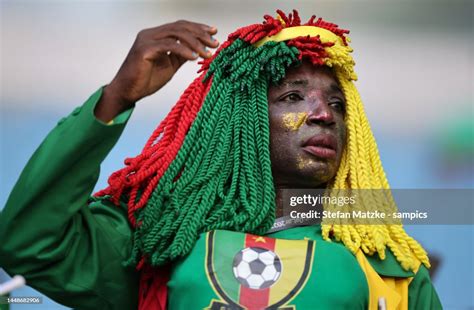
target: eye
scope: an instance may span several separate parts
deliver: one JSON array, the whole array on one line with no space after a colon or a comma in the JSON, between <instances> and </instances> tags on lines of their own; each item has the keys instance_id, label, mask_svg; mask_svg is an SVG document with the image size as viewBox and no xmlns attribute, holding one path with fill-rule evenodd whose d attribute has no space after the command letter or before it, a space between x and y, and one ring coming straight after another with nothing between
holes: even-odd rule
<instances>
[{"instance_id":1,"label":"eye","mask_svg":"<svg viewBox=\"0 0 474 310\"><path fill-rule=\"evenodd\" d=\"M336 100L329 102L329 106L332 107L338 111L343 112L344 114L345 110L345 102L341 100Z\"/></svg>"},{"instance_id":2,"label":"eye","mask_svg":"<svg viewBox=\"0 0 474 310\"><path fill-rule=\"evenodd\" d=\"M288 102L297 102L303 100L303 98L300 94L293 92L291 93L286 94L279 98L279 101Z\"/></svg>"}]
</instances>

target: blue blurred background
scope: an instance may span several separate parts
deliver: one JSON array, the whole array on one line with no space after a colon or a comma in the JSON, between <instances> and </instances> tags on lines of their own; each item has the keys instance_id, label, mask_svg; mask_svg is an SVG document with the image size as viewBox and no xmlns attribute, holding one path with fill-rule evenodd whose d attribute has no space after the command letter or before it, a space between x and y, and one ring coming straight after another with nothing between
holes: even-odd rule
<instances>
[{"instance_id":1,"label":"blue blurred background","mask_svg":"<svg viewBox=\"0 0 474 310\"><path fill-rule=\"evenodd\" d=\"M23 167L41 141L60 119L81 103L100 86L108 83L116 72L139 30L179 19L192 20L219 27L217 38L222 43L227 34L241 26L261 21L264 14L274 14L276 9L298 9L304 20L315 14L350 30L359 80L357 84L378 143L383 163L392 188L474 188L474 107L474 64L473 1L349 1L345 0L327 1L232 1L220 0L183 1L2 1L0 5L1 14L0 145L0 209L4 204ZM405 227L430 253L441 260L434 277L434 282L445 309L474 309L473 292L474 226L425 226ZM104 187L109 174L122 166L124 158L138 154L150 134L196 75L197 63L187 63L164 89L139 103L122 137L103 165L97 189ZM66 309L45 298L42 305L12 305L10 309ZM27 287L14 291L14 296L40 296L38 292ZM0 269L0 283L8 278Z\"/></svg>"}]
</instances>

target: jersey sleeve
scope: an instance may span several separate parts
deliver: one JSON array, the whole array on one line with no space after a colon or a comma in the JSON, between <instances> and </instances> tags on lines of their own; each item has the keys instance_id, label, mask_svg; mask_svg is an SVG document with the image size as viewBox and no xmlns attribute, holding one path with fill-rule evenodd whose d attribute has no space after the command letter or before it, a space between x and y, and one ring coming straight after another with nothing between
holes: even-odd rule
<instances>
[{"instance_id":1,"label":"jersey sleeve","mask_svg":"<svg viewBox=\"0 0 474 310\"><path fill-rule=\"evenodd\" d=\"M24 276L28 284L59 303L73 308L86 309L132 309L137 307L138 293L138 275L133 267L123 267L123 261L127 258L131 248L131 229L127 220L126 207L113 205L105 199L91 198L90 196L98 178L101 163L118 140L133 109L127 110L115 118L113 124L108 125L96 119L94 115L94 108L101 96L103 89L99 89L82 106L77 108L67 117L62 119L46 138L32 156L21 174L0 215L0 265L11 275L20 274Z\"/></svg>"},{"instance_id":2,"label":"jersey sleeve","mask_svg":"<svg viewBox=\"0 0 474 310\"><path fill-rule=\"evenodd\" d=\"M422 264L412 281L410 282L408 290L408 309L432 309L434 310L443 309L439 298L431 281L427 268Z\"/></svg>"}]
</instances>

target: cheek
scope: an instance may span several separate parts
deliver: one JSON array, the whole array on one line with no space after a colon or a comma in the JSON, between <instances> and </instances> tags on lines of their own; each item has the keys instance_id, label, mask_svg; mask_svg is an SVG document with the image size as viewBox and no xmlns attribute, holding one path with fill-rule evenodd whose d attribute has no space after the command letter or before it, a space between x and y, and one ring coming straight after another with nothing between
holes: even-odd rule
<instances>
[{"instance_id":1,"label":"cheek","mask_svg":"<svg viewBox=\"0 0 474 310\"><path fill-rule=\"evenodd\" d=\"M293 112L283 113L280 120L283 127L288 130L295 131L299 129L305 122L307 118L308 114L305 112L299 112L297 113Z\"/></svg>"},{"instance_id":2,"label":"cheek","mask_svg":"<svg viewBox=\"0 0 474 310\"><path fill-rule=\"evenodd\" d=\"M301 126L305 124L308 114L307 112L288 112L270 111L269 117L270 129L270 134L271 144L278 145L280 149L285 148L289 148L294 142L299 130ZM288 150L284 151L287 152Z\"/></svg>"},{"instance_id":3,"label":"cheek","mask_svg":"<svg viewBox=\"0 0 474 310\"><path fill-rule=\"evenodd\" d=\"M337 133L338 139L338 143L340 147L339 150L339 158L342 154L342 153L346 146L347 142L347 129L346 125L344 121L342 121L338 129L338 135Z\"/></svg>"},{"instance_id":4,"label":"cheek","mask_svg":"<svg viewBox=\"0 0 474 310\"><path fill-rule=\"evenodd\" d=\"M307 113L297 113L288 112L284 113L270 113L269 117L270 125L270 148L272 160L277 162L273 164L281 164L288 161L289 159L294 157L294 149L293 145L295 140L298 128L302 126L306 119Z\"/></svg>"}]
</instances>

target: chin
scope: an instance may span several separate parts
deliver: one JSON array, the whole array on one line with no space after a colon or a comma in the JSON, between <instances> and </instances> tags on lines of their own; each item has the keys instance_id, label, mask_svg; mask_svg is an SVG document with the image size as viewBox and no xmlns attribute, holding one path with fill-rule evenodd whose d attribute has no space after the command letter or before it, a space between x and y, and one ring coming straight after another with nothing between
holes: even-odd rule
<instances>
[{"instance_id":1,"label":"chin","mask_svg":"<svg viewBox=\"0 0 474 310\"><path fill-rule=\"evenodd\" d=\"M337 172L335 163L331 161L323 160L313 160L311 164L308 164L302 167L300 166L297 174L298 176L299 183L304 184L311 187L317 187L326 184L334 178Z\"/></svg>"}]
</instances>

